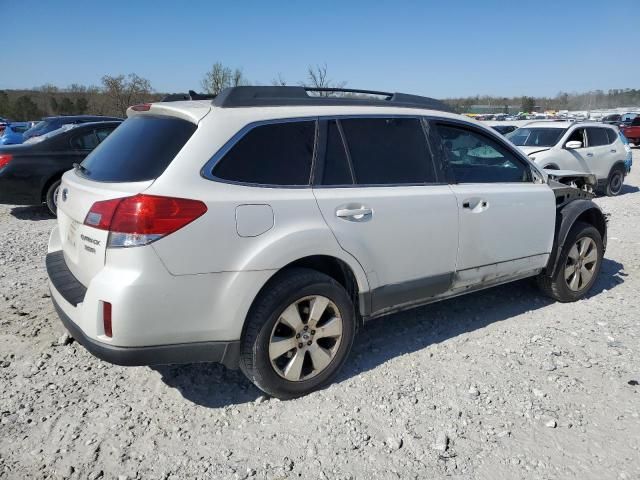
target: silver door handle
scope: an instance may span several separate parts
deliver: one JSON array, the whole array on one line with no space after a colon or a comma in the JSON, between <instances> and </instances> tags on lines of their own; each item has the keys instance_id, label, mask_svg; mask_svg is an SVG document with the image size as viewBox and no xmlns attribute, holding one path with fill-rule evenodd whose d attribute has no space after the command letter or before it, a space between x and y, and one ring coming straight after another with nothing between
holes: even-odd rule
<instances>
[{"instance_id":1,"label":"silver door handle","mask_svg":"<svg viewBox=\"0 0 640 480\"><path fill-rule=\"evenodd\" d=\"M361 208L343 208L336 210L336 215L337 217L352 221L362 221L367 220L371 217L373 212L371 208L363 207Z\"/></svg>"},{"instance_id":2,"label":"silver door handle","mask_svg":"<svg viewBox=\"0 0 640 480\"><path fill-rule=\"evenodd\" d=\"M611 149L610 151L611 153L615 153L618 151L615 149Z\"/></svg>"},{"instance_id":3,"label":"silver door handle","mask_svg":"<svg viewBox=\"0 0 640 480\"><path fill-rule=\"evenodd\" d=\"M586 156L591 157L595 156L594 155L593 153L587 153Z\"/></svg>"}]
</instances>

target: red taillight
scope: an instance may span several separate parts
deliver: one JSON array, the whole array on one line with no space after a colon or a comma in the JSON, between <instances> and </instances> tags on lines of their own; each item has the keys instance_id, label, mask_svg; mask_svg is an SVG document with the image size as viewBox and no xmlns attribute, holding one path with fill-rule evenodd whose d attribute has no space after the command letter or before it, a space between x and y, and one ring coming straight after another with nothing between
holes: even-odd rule
<instances>
[{"instance_id":1,"label":"red taillight","mask_svg":"<svg viewBox=\"0 0 640 480\"><path fill-rule=\"evenodd\" d=\"M107 302L102 302L103 306L103 320L104 334L108 337L112 337L112 307L111 303Z\"/></svg>"},{"instance_id":2,"label":"red taillight","mask_svg":"<svg viewBox=\"0 0 640 480\"><path fill-rule=\"evenodd\" d=\"M0 154L0 169L4 167L9 164L9 163L13 158L14 157L10 154Z\"/></svg>"},{"instance_id":3,"label":"red taillight","mask_svg":"<svg viewBox=\"0 0 640 480\"><path fill-rule=\"evenodd\" d=\"M93 227L112 232L110 236L109 246L129 246L144 245L176 231L198 218L208 210L203 202L196 200L139 194L135 196L96 202L92 207L85 219L85 224Z\"/></svg>"},{"instance_id":4,"label":"red taillight","mask_svg":"<svg viewBox=\"0 0 640 480\"><path fill-rule=\"evenodd\" d=\"M135 111L146 111L150 110L151 104L149 103L145 103L143 104L139 104L131 106L130 108Z\"/></svg>"}]
</instances>

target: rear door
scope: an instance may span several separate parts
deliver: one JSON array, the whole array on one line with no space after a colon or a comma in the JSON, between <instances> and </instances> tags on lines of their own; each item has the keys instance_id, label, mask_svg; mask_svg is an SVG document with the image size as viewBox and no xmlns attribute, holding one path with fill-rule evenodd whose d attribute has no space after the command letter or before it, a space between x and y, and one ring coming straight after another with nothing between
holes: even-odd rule
<instances>
[{"instance_id":1,"label":"rear door","mask_svg":"<svg viewBox=\"0 0 640 480\"><path fill-rule=\"evenodd\" d=\"M438 177L421 119L409 117L366 117L362 118L344 118L321 122L319 157L323 159L315 173L314 193L323 216L342 248L358 260L366 272L372 287L371 308L373 312L379 312L392 307L422 300L450 289L456 258L458 229L456 200L451 190L444 180Z\"/></svg>"},{"instance_id":2,"label":"rear door","mask_svg":"<svg viewBox=\"0 0 640 480\"><path fill-rule=\"evenodd\" d=\"M588 144L593 153L593 157L589 157L589 167L598 179L608 179L612 167L616 162L625 158L626 152L622 151L618 152L615 143L618 137L613 130L609 128L599 127L589 127L586 129L588 140ZM610 136L607 131L612 133Z\"/></svg>"},{"instance_id":3,"label":"rear door","mask_svg":"<svg viewBox=\"0 0 640 480\"><path fill-rule=\"evenodd\" d=\"M452 189L456 197L459 216L459 237L455 287L459 288L479 284L503 277L515 276L544 266L552 247L555 221L555 199L552 191L545 183L534 183L530 165L506 144L482 129L462 122L434 121L434 135L452 177Z\"/></svg>"}]
</instances>

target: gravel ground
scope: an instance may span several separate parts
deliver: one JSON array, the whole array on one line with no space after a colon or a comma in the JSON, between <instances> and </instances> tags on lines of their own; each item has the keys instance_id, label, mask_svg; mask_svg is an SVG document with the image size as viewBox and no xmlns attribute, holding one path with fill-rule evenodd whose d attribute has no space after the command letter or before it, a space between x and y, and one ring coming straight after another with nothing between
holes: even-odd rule
<instances>
[{"instance_id":1,"label":"gravel ground","mask_svg":"<svg viewBox=\"0 0 640 480\"><path fill-rule=\"evenodd\" d=\"M600 277L588 298L574 304L557 304L540 295L527 280L371 322L358 336L351 356L335 384L322 391L288 402L266 398L240 374L217 365L123 368L100 362L67 336L50 303L43 262L48 236L54 222L42 208L0 206L0 478L258 478L335 478L574 479L639 479L640 467L640 317L637 291L640 287L640 149L634 149L636 166L621 197L596 200L610 216L609 245Z\"/></svg>"}]
</instances>

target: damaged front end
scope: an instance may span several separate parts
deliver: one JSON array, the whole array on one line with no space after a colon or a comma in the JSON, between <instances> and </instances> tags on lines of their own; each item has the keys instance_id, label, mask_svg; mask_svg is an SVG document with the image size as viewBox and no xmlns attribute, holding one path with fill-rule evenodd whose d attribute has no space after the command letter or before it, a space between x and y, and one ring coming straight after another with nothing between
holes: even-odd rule
<instances>
[{"instance_id":1,"label":"damaged front end","mask_svg":"<svg viewBox=\"0 0 640 480\"><path fill-rule=\"evenodd\" d=\"M556 197L556 206L559 208L576 199L590 199L595 197L594 190L597 184L597 180L594 174L565 170L549 170L545 169L544 172L547 177L548 184L552 189Z\"/></svg>"}]
</instances>

